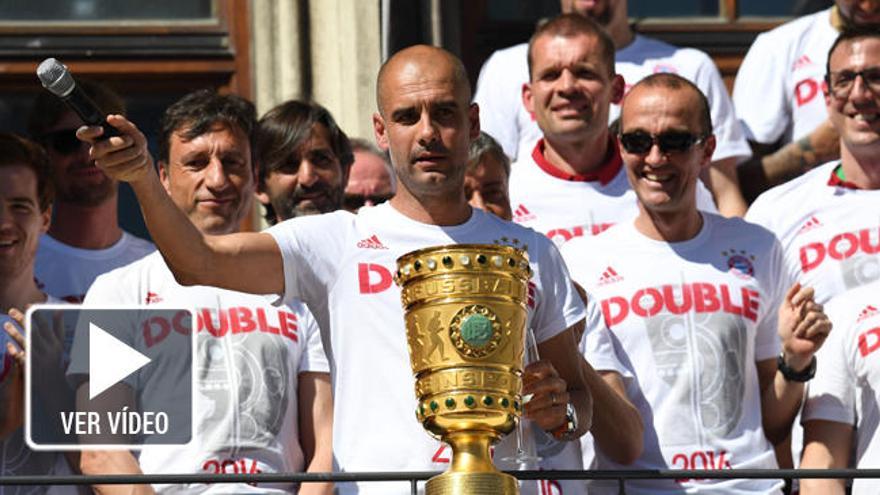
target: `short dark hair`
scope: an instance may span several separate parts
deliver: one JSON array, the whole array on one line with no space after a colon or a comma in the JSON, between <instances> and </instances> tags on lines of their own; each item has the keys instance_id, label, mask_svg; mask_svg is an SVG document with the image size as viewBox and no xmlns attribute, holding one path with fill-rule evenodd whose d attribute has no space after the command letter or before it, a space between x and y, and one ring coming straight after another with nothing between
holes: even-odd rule
<instances>
[{"instance_id":1,"label":"short dark hair","mask_svg":"<svg viewBox=\"0 0 880 495\"><path fill-rule=\"evenodd\" d=\"M533 51L534 45L539 38L546 36L574 37L578 35L584 35L595 38L598 42L602 58L609 70L609 75L615 75L615 49L613 40L603 27L593 20L580 14L572 13L567 13L558 16L538 26L528 43L528 53L527 57L530 81L534 62Z\"/></svg>"},{"instance_id":2,"label":"short dark hair","mask_svg":"<svg viewBox=\"0 0 880 495\"><path fill-rule=\"evenodd\" d=\"M0 167L22 165L32 169L37 179L37 191L40 210L44 212L51 206L54 196L54 188L51 176L51 170L48 156L42 147L32 141L11 133L0 132Z\"/></svg>"},{"instance_id":3,"label":"short dark hair","mask_svg":"<svg viewBox=\"0 0 880 495\"><path fill-rule=\"evenodd\" d=\"M318 103L298 100L289 100L269 110L258 122L255 143L259 182L262 185L269 174L294 161L299 161L295 155L300 147L311 135L314 125L319 124L325 127L329 133L331 149L338 159L344 173L350 167L354 160L352 148L349 139L337 124L329 111Z\"/></svg>"},{"instance_id":4,"label":"short dark hair","mask_svg":"<svg viewBox=\"0 0 880 495\"><path fill-rule=\"evenodd\" d=\"M256 124L256 113L254 105L250 101L233 94L220 95L215 89L203 89L189 93L167 108L161 119L158 140L158 152L160 161L168 163L172 135L177 132L184 140L190 140L211 131L215 125L220 124L233 129L238 128L246 135L251 146L251 160L254 164L254 136Z\"/></svg>"},{"instance_id":5,"label":"short dark hair","mask_svg":"<svg viewBox=\"0 0 880 495\"><path fill-rule=\"evenodd\" d=\"M679 75L672 73L656 73L644 78L637 83L630 89L629 94L640 87L660 87L675 90L690 90L698 96L699 104L699 124L701 132L707 136L712 135L712 121L709 103L706 97L700 89L693 83L687 79Z\"/></svg>"},{"instance_id":6,"label":"short dark hair","mask_svg":"<svg viewBox=\"0 0 880 495\"><path fill-rule=\"evenodd\" d=\"M27 133L33 139L39 139L66 114L71 111L62 99L47 91L40 91L35 98L27 120ZM106 114L126 114L126 105L122 98L115 92L107 86L98 82L78 77L76 81L77 86L97 105L100 110Z\"/></svg>"},{"instance_id":7,"label":"short dark hair","mask_svg":"<svg viewBox=\"0 0 880 495\"><path fill-rule=\"evenodd\" d=\"M509 177L511 169L510 160L504 152L503 149L492 136L483 131L481 131L478 137L472 141L469 150L469 155L467 165L467 171L471 172L485 155L493 155L496 159L502 163L505 174Z\"/></svg>"},{"instance_id":8,"label":"short dark hair","mask_svg":"<svg viewBox=\"0 0 880 495\"><path fill-rule=\"evenodd\" d=\"M867 26L848 26L842 30L829 49L826 64L826 70L825 79L828 83L830 79L830 62L833 54L842 43L857 39L866 38L880 38L880 31L875 27L871 28Z\"/></svg>"}]
</instances>

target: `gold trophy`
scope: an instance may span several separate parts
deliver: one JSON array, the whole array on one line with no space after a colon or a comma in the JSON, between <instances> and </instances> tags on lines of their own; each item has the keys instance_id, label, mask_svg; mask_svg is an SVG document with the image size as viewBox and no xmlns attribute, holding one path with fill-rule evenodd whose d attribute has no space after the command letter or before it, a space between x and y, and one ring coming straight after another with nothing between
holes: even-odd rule
<instances>
[{"instance_id":1,"label":"gold trophy","mask_svg":"<svg viewBox=\"0 0 880 495\"><path fill-rule=\"evenodd\" d=\"M408 344L418 403L416 417L430 433L451 446L453 454L450 470L429 480L426 485L427 495L481 495L518 494L518 484L515 478L496 469L490 455L490 446L514 428L521 413L521 398L525 325L527 316L528 282L531 272L525 251L511 246L462 244L436 247L413 251L398 258L396 281L402 288L401 298L405 313Z\"/></svg>"}]
</instances>

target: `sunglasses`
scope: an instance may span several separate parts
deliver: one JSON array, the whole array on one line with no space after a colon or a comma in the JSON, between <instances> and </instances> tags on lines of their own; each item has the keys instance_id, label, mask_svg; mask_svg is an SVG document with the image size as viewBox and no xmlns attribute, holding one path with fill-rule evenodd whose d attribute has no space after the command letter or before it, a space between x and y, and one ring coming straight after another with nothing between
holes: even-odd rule
<instances>
[{"instance_id":1,"label":"sunglasses","mask_svg":"<svg viewBox=\"0 0 880 495\"><path fill-rule=\"evenodd\" d=\"M76 136L76 129L62 129L42 135L39 140L45 147L50 148L60 155L68 155L73 153L79 151L84 142L79 140Z\"/></svg>"},{"instance_id":2,"label":"sunglasses","mask_svg":"<svg viewBox=\"0 0 880 495\"><path fill-rule=\"evenodd\" d=\"M687 151L692 147L704 141L707 136L694 134L681 131L667 131L656 135L648 133L644 131L635 131L619 134L619 139L623 147L628 153L637 154L644 154L649 152L655 143L662 153L675 153Z\"/></svg>"},{"instance_id":3,"label":"sunglasses","mask_svg":"<svg viewBox=\"0 0 880 495\"><path fill-rule=\"evenodd\" d=\"M388 195L344 195L344 209L352 211L359 209L365 205L368 202L374 206L389 200L392 197Z\"/></svg>"}]
</instances>

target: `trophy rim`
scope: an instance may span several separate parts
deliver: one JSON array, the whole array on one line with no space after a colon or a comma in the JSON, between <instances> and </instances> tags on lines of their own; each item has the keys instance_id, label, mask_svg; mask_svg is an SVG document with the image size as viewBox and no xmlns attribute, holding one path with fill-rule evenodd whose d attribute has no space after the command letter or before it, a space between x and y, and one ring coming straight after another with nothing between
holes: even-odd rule
<instances>
[{"instance_id":1,"label":"trophy rim","mask_svg":"<svg viewBox=\"0 0 880 495\"><path fill-rule=\"evenodd\" d=\"M446 244L422 248L405 253L397 258L396 261L400 265L401 260L412 257L449 250L449 251L458 250L479 249L493 251L500 253L507 253L513 255L517 255L523 258L528 262L529 258L527 250L523 248L518 248L514 246L495 244L463 243L458 244Z\"/></svg>"}]
</instances>

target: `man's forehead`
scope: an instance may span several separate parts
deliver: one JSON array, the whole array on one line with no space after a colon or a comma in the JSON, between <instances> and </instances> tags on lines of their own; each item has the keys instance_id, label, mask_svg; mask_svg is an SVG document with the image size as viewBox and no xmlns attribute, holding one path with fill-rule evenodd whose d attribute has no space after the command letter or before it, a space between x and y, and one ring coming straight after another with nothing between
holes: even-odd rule
<instances>
[{"instance_id":1,"label":"man's forehead","mask_svg":"<svg viewBox=\"0 0 880 495\"><path fill-rule=\"evenodd\" d=\"M876 65L880 62L880 37L865 37L842 41L831 56L829 60L829 66L832 71L856 65L865 65L869 64Z\"/></svg>"},{"instance_id":2,"label":"man's forehead","mask_svg":"<svg viewBox=\"0 0 880 495\"><path fill-rule=\"evenodd\" d=\"M674 89L662 87L641 87L632 91L625 97L621 113L621 129L637 126L643 126L647 123L656 123L658 117L662 117L667 123L678 123L684 126L692 126L699 125L698 116L699 101L693 93L686 89Z\"/></svg>"},{"instance_id":3,"label":"man's forehead","mask_svg":"<svg viewBox=\"0 0 880 495\"><path fill-rule=\"evenodd\" d=\"M6 165L0 165L0 193L4 196L19 195L23 192L27 192L27 195L36 198L37 194L37 176L35 171L29 166L19 163L14 163Z\"/></svg>"}]
</instances>

